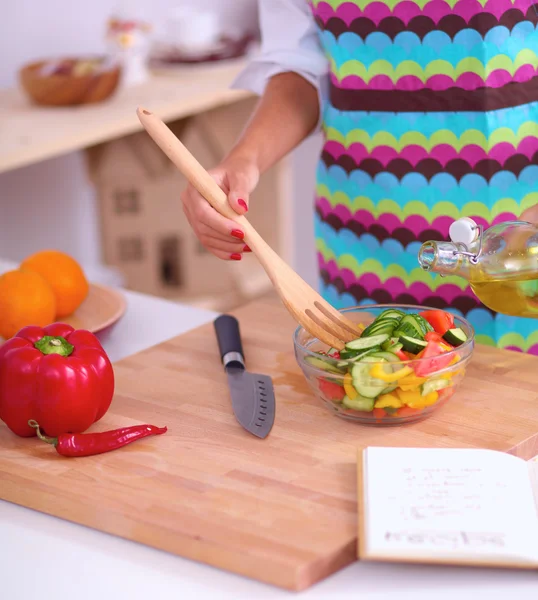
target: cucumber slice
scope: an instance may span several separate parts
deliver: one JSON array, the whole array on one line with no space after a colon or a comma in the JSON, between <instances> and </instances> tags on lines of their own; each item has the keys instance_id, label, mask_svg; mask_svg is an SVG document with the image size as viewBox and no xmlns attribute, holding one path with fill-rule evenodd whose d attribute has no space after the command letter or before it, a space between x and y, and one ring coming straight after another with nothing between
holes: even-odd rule
<instances>
[{"instance_id":1,"label":"cucumber slice","mask_svg":"<svg viewBox=\"0 0 538 600\"><path fill-rule=\"evenodd\" d=\"M389 351L385 351L381 350L382 351L377 351L370 354L370 356L379 358L387 361L388 362L400 362L400 359L393 353Z\"/></svg>"},{"instance_id":2,"label":"cucumber slice","mask_svg":"<svg viewBox=\"0 0 538 600\"><path fill-rule=\"evenodd\" d=\"M423 338L421 331L416 327L412 325L408 322L404 323L402 322L394 332L393 335L398 337L407 336L419 339Z\"/></svg>"},{"instance_id":3,"label":"cucumber slice","mask_svg":"<svg viewBox=\"0 0 538 600\"><path fill-rule=\"evenodd\" d=\"M351 400L348 396L345 396L342 403L346 408L364 412L364 411L369 412L373 411L375 400L372 398L367 398L358 396Z\"/></svg>"},{"instance_id":4,"label":"cucumber slice","mask_svg":"<svg viewBox=\"0 0 538 600\"><path fill-rule=\"evenodd\" d=\"M427 346L427 342L423 340L405 335L400 336L400 341L403 345L403 349L413 354L417 354L423 350Z\"/></svg>"},{"instance_id":5,"label":"cucumber slice","mask_svg":"<svg viewBox=\"0 0 538 600\"><path fill-rule=\"evenodd\" d=\"M338 368L336 363L327 361L317 357L309 355L305 357L305 361L314 367L324 371L333 373L337 374L341 374L343 371L339 368Z\"/></svg>"},{"instance_id":6,"label":"cucumber slice","mask_svg":"<svg viewBox=\"0 0 538 600\"><path fill-rule=\"evenodd\" d=\"M354 350L342 350L340 353L340 359L351 359L356 357L360 355L361 353L360 351Z\"/></svg>"},{"instance_id":7,"label":"cucumber slice","mask_svg":"<svg viewBox=\"0 0 538 600\"><path fill-rule=\"evenodd\" d=\"M400 320L395 318L388 317L386 318L380 319L373 322L367 327L371 331L382 329L390 329L388 328L394 329L400 322Z\"/></svg>"},{"instance_id":8,"label":"cucumber slice","mask_svg":"<svg viewBox=\"0 0 538 600\"><path fill-rule=\"evenodd\" d=\"M399 343L399 338L397 337L391 337L390 339L384 342L381 346L382 350L388 351L386 350L390 351L392 347Z\"/></svg>"},{"instance_id":9,"label":"cucumber slice","mask_svg":"<svg viewBox=\"0 0 538 600\"><path fill-rule=\"evenodd\" d=\"M467 337L465 333L462 329L458 327L459 328L453 328L448 330L443 336L446 341L453 346L458 346L462 344L467 341Z\"/></svg>"},{"instance_id":10,"label":"cucumber slice","mask_svg":"<svg viewBox=\"0 0 538 600\"><path fill-rule=\"evenodd\" d=\"M355 362L360 360L378 350L380 348L376 346L377 347L360 352L354 352L354 354L350 359L340 361L336 364L337 368L346 369L344 368L348 367L350 362Z\"/></svg>"},{"instance_id":11,"label":"cucumber slice","mask_svg":"<svg viewBox=\"0 0 538 600\"><path fill-rule=\"evenodd\" d=\"M384 333L390 333L398 326L403 313L390 309L389 309L380 314L362 333L362 337Z\"/></svg>"},{"instance_id":12,"label":"cucumber slice","mask_svg":"<svg viewBox=\"0 0 538 600\"><path fill-rule=\"evenodd\" d=\"M403 348L403 344L400 342L398 342L392 346L388 349L388 352L395 354Z\"/></svg>"},{"instance_id":13,"label":"cucumber slice","mask_svg":"<svg viewBox=\"0 0 538 600\"><path fill-rule=\"evenodd\" d=\"M367 398L374 398L382 393L386 386L386 382L370 376L371 363L385 362L378 357L366 356L360 363L354 364L351 370L352 382L353 386L360 396Z\"/></svg>"},{"instance_id":14,"label":"cucumber slice","mask_svg":"<svg viewBox=\"0 0 538 600\"><path fill-rule=\"evenodd\" d=\"M413 315L419 324L422 328L424 335L428 332L434 331L433 327L430 324L425 318L419 315L415 314L416 315Z\"/></svg>"},{"instance_id":15,"label":"cucumber slice","mask_svg":"<svg viewBox=\"0 0 538 600\"><path fill-rule=\"evenodd\" d=\"M346 350L363 350L370 349L374 347L379 346L384 342L391 337L385 333L383 334L366 337L361 337L346 343Z\"/></svg>"},{"instance_id":16,"label":"cucumber slice","mask_svg":"<svg viewBox=\"0 0 538 600\"><path fill-rule=\"evenodd\" d=\"M430 379L423 383L421 387L421 395L426 396L430 393L434 391L438 391L450 386L451 386L450 380L446 379Z\"/></svg>"},{"instance_id":17,"label":"cucumber slice","mask_svg":"<svg viewBox=\"0 0 538 600\"><path fill-rule=\"evenodd\" d=\"M405 313L404 312L396 309L388 309L384 311L377 317L377 320L390 317L391 318L395 318L399 320L401 320L399 319L405 315Z\"/></svg>"},{"instance_id":18,"label":"cucumber slice","mask_svg":"<svg viewBox=\"0 0 538 600\"><path fill-rule=\"evenodd\" d=\"M402 319L399 328L400 330L404 327L413 329L415 333L413 337L419 338L423 338L426 332L423 329L423 327L415 317L414 315L405 315ZM411 333L409 330L409 336Z\"/></svg>"}]
</instances>

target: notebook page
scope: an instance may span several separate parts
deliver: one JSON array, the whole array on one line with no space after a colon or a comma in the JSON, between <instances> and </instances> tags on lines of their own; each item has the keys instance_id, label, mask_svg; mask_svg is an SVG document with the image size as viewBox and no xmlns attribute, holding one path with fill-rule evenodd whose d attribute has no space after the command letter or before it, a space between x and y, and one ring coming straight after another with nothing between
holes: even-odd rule
<instances>
[{"instance_id":1,"label":"notebook page","mask_svg":"<svg viewBox=\"0 0 538 600\"><path fill-rule=\"evenodd\" d=\"M504 453L478 449L368 448L364 454L365 538L367 555L372 558L383 557L437 560L507 562L538 562L538 520L526 462Z\"/></svg>"}]
</instances>

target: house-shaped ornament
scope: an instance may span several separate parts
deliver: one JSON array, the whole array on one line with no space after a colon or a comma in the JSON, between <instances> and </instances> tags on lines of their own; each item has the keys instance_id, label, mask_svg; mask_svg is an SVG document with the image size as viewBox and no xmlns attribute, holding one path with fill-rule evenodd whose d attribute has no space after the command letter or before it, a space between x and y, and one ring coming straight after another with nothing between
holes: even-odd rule
<instances>
[{"instance_id":1,"label":"house-shaped ornament","mask_svg":"<svg viewBox=\"0 0 538 600\"><path fill-rule=\"evenodd\" d=\"M262 294L271 288L269 280L254 255L245 254L242 261L223 261L206 251L196 238L183 212L179 196L187 181L144 131L93 147L87 152L90 177L96 189L99 202L103 259L122 273L129 289L219 310L225 310ZM205 168L210 168L219 162L245 125L253 108L253 99L248 99L167 124ZM280 203L276 201L282 191L280 171L276 167L264 175L252 197L248 218L270 245L280 254L279 215Z\"/></svg>"}]
</instances>

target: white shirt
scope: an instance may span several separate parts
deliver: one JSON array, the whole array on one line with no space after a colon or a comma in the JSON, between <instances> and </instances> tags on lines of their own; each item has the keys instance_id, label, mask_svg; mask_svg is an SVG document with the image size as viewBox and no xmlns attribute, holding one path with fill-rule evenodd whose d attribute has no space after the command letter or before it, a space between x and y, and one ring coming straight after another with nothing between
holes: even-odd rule
<instances>
[{"instance_id":1,"label":"white shirt","mask_svg":"<svg viewBox=\"0 0 538 600\"><path fill-rule=\"evenodd\" d=\"M261 41L261 47L258 54L235 80L232 85L233 88L246 89L261 96L269 79L282 72L296 72L317 88L321 107L326 96L328 80L329 65L320 43L315 22L307 0L258 0Z\"/></svg>"}]
</instances>

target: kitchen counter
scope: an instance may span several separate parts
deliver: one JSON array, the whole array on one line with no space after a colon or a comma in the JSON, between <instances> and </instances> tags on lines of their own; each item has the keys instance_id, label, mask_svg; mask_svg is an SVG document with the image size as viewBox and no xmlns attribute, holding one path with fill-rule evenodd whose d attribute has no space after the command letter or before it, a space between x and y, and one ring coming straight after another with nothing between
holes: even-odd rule
<instances>
[{"instance_id":1,"label":"kitchen counter","mask_svg":"<svg viewBox=\"0 0 538 600\"><path fill-rule=\"evenodd\" d=\"M261 600L294 597L291 593L252 581L143 546L5 502L0 501L0 574L2 578L2 598L6 600L55 600L68 597L78 600L146 600L150 595L156 598L207 599ZM340 599L440 600L469 599L478 594L487 596L489 600L504 600L508 594L522 600L535 600L538 596L538 573L529 572L356 563L319 584L300 594L301 600ZM144 295L127 292L128 309L123 319L101 337L105 348L114 361L163 341L212 320L215 313L183 306ZM9 265L0 262L0 272Z\"/></svg>"}]
</instances>

